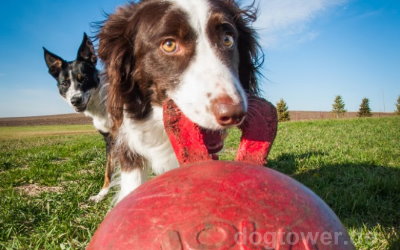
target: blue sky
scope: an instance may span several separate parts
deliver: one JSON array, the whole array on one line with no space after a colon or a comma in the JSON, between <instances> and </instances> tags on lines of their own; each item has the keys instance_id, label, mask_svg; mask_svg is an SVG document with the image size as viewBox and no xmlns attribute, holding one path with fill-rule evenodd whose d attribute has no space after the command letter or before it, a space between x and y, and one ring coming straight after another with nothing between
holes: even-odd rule
<instances>
[{"instance_id":1,"label":"blue sky","mask_svg":"<svg viewBox=\"0 0 400 250\"><path fill-rule=\"evenodd\" d=\"M335 95L342 95L348 111L357 111L363 97L369 98L372 111L394 111L396 98L400 95L400 0L259 0L260 8L260 17L256 24L266 57L263 73L267 79L261 79L261 85L266 97L274 103L283 97L291 110L319 110L330 111ZM84 32L93 35L90 22L103 20L103 12L112 12L116 7L127 2L122 0L88 0L84 1L72 0L67 1L55 0L26 0L22 1L0 1L0 117L28 116L67 113L73 112L59 96L55 80L49 76L43 58L42 46L68 60L74 60Z\"/></svg>"}]
</instances>

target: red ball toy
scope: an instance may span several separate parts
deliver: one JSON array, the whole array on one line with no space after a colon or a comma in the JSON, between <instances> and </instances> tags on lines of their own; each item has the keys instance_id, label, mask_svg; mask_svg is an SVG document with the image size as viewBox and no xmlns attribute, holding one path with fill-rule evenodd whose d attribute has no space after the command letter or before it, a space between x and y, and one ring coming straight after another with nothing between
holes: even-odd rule
<instances>
[{"instance_id":1,"label":"red ball toy","mask_svg":"<svg viewBox=\"0 0 400 250\"><path fill-rule=\"evenodd\" d=\"M353 249L349 236L337 217L325 203L308 189L296 181L271 169L235 162L212 161L192 164L186 167L173 170L146 183L133 192L109 213L93 237L88 249L163 249L167 250L192 249Z\"/></svg>"},{"instance_id":2,"label":"red ball toy","mask_svg":"<svg viewBox=\"0 0 400 250\"><path fill-rule=\"evenodd\" d=\"M164 105L164 122L166 130L179 162L184 166L157 177L141 186L122 201L107 215L90 242L88 249L136 249L140 250L161 249L165 250L196 249L239 249L243 250L258 249L354 249L347 232L331 209L317 196L307 188L291 178L270 169L259 166L264 164L276 134L277 124L276 111L271 104L258 97L249 97L249 114L241 126L242 136L235 162L211 161L216 158L212 151L222 138L218 137L218 133L206 131L198 127L183 115L171 100Z\"/></svg>"}]
</instances>

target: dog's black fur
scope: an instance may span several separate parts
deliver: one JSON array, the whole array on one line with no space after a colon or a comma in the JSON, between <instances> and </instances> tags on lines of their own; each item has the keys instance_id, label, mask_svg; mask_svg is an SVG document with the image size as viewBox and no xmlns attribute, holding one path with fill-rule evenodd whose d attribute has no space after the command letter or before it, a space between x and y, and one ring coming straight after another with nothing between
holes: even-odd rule
<instances>
[{"instance_id":1,"label":"dog's black fur","mask_svg":"<svg viewBox=\"0 0 400 250\"><path fill-rule=\"evenodd\" d=\"M103 188L97 195L90 198L97 202L103 199L108 192L113 171L113 162L112 149L114 144L114 140L111 134L111 121L105 107L106 87L99 77L99 73L96 68L97 58L93 45L85 32L83 40L78 51L75 61L67 61L43 48L44 50L44 57L50 74L56 79L58 89L60 94L66 101L70 105L78 112L81 112L93 119L93 123L95 127L103 136L106 144L106 152L107 158L106 169Z\"/></svg>"},{"instance_id":2,"label":"dog's black fur","mask_svg":"<svg viewBox=\"0 0 400 250\"><path fill-rule=\"evenodd\" d=\"M99 78L96 66L97 58L95 54L93 45L85 32L83 40L78 52L76 60L68 62L44 48L44 57L50 73L56 80L60 95L65 98L68 103L75 108L76 111L83 112L86 108L87 103L83 103L82 96L67 96L69 89L74 88L77 92L81 92L84 94L93 89L96 89L99 85Z\"/></svg>"}]
</instances>

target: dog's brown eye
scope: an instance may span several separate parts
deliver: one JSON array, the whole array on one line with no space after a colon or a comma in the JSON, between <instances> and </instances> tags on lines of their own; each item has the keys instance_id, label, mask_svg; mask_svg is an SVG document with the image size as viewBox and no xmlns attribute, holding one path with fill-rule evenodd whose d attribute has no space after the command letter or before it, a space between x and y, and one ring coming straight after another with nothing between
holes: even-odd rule
<instances>
[{"instance_id":1,"label":"dog's brown eye","mask_svg":"<svg viewBox=\"0 0 400 250\"><path fill-rule=\"evenodd\" d=\"M177 51L178 47L178 46L175 40L171 39L168 39L164 41L161 46L162 50L167 53L173 53Z\"/></svg>"},{"instance_id":2,"label":"dog's brown eye","mask_svg":"<svg viewBox=\"0 0 400 250\"><path fill-rule=\"evenodd\" d=\"M83 79L83 76L80 74L77 75L77 79L80 83Z\"/></svg>"},{"instance_id":3,"label":"dog's brown eye","mask_svg":"<svg viewBox=\"0 0 400 250\"><path fill-rule=\"evenodd\" d=\"M223 41L223 45L228 48L232 48L235 42L234 39L234 37L230 35L226 34L225 36L224 34Z\"/></svg>"}]
</instances>

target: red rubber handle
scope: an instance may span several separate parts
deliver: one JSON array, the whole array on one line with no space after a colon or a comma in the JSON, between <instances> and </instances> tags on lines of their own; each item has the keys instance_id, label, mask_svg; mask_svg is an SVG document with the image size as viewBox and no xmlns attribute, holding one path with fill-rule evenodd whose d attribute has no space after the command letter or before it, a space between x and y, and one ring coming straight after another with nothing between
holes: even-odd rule
<instances>
[{"instance_id":1,"label":"red rubber handle","mask_svg":"<svg viewBox=\"0 0 400 250\"><path fill-rule=\"evenodd\" d=\"M212 160L212 157L208 153L207 148L205 144L205 135L202 129L198 126L189 120L178 108L172 100L165 102L163 107L164 113L163 115L164 125L169 138L178 160L181 165L184 164L197 162L202 161Z\"/></svg>"},{"instance_id":2,"label":"red rubber handle","mask_svg":"<svg viewBox=\"0 0 400 250\"><path fill-rule=\"evenodd\" d=\"M263 99L258 97L249 97L248 102L249 103L248 114L245 120L240 127L242 134L241 140L237 154L236 161L246 162L258 165L264 165L276 135L277 129L277 115L275 107L270 103ZM164 125L178 160L181 165L196 162L214 160L218 160L217 156L209 154L207 147L207 141L211 138L217 136L221 136L221 133L203 129L189 120L179 109L171 99L163 104L164 116Z\"/></svg>"},{"instance_id":3,"label":"red rubber handle","mask_svg":"<svg viewBox=\"0 0 400 250\"><path fill-rule=\"evenodd\" d=\"M248 102L249 103L248 114L240 127L239 127L242 131L242 136L238 151L235 160L238 161L252 163L258 165L264 165L277 133L277 113L275 108L272 104L261 98L257 97L249 97Z\"/></svg>"}]
</instances>

